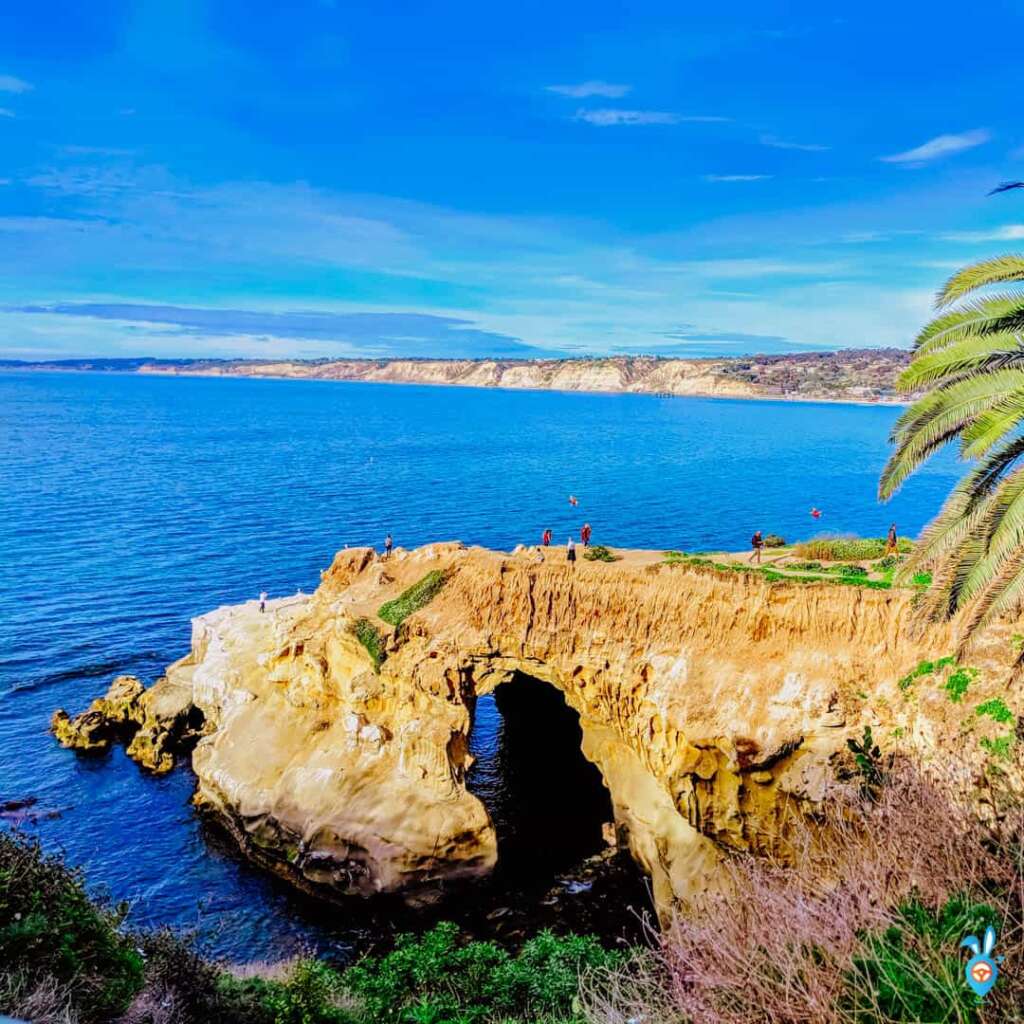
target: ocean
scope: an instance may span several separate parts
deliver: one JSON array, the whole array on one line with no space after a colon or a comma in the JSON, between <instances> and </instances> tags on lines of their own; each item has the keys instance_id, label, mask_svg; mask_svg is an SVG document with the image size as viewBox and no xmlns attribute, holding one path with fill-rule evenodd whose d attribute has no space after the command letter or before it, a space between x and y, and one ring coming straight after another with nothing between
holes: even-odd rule
<instances>
[{"instance_id":1,"label":"ocean","mask_svg":"<svg viewBox=\"0 0 1024 1024\"><path fill-rule=\"evenodd\" d=\"M877 504L876 485L898 409L883 407L317 382L62 373L0 374L0 802L34 796L46 814L25 829L84 869L90 887L131 903L132 923L192 930L205 950L237 960L276 959L307 947L346 957L369 928L356 908L315 906L242 861L230 844L199 820L189 804L193 782L185 767L159 779L145 775L120 752L86 759L59 748L47 732L53 709L81 710L121 672L150 681L189 649L190 617L222 604L312 590L337 548L381 544L389 530L400 547L449 538L501 549L538 541L546 526L560 544L587 519L596 544L659 549L745 548L755 528L796 539L824 531L882 535L894 519L902 533L914 536L936 511L962 468L948 455L925 467L887 507ZM491 705L481 710L473 739L485 785L502 787L502 715Z\"/></svg>"}]
</instances>

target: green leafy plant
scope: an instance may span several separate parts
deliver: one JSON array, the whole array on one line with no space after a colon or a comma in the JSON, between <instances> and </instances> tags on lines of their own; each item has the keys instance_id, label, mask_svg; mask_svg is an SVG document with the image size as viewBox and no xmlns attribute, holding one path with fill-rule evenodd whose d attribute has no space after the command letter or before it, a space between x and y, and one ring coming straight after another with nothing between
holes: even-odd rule
<instances>
[{"instance_id":1,"label":"green leafy plant","mask_svg":"<svg viewBox=\"0 0 1024 1024\"><path fill-rule=\"evenodd\" d=\"M66 867L59 858L44 854L37 840L0 832L0 969L7 972L23 971L32 976L52 978L61 988L76 1013L85 1021L103 1020L121 1013L143 984L143 959L134 943L120 931L127 909L124 905L113 906L89 898L81 871Z\"/></svg>"},{"instance_id":2,"label":"green leafy plant","mask_svg":"<svg viewBox=\"0 0 1024 1024\"><path fill-rule=\"evenodd\" d=\"M954 703L960 703L970 684L979 674L976 669L967 667L956 667L955 671L951 672L941 687L946 693L950 701Z\"/></svg>"},{"instance_id":3,"label":"green leafy plant","mask_svg":"<svg viewBox=\"0 0 1024 1024\"><path fill-rule=\"evenodd\" d=\"M584 550L584 558L591 561L612 562L620 560L621 556L615 554L605 546L601 545L596 545Z\"/></svg>"},{"instance_id":4,"label":"green leafy plant","mask_svg":"<svg viewBox=\"0 0 1024 1024\"><path fill-rule=\"evenodd\" d=\"M934 661L926 660L921 661L911 672L899 680L898 685L899 689L905 692L910 689L914 682L918 679L935 673L956 663L956 659L952 656L944 656Z\"/></svg>"},{"instance_id":5,"label":"green leafy plant","mask_svg":"<svg viewBox=\"0 0 1024 1024\"><path fill-rule=\"evenodd\" d=\"M844 1002L856 1020L865 1022L978 1021L978 1000L963 982L963 967L958 945L965 934L981 934L987 925L1000 923L994 909L988 905L974 902L965 896L955 895L934 912L916 899L907 900L899 907L896 923L879 933L865 935L847 978L848 986Z\"/></svg>"},{"instance_id":6,"label":"green leafy plant","mask_svg":"<svg viewBox=\"0 0 1024 1024\"><path fill-rule=\"evenodd\" d=\"M884 758L880 748L873 738L871 727L865 726L861 739L847 738L847 747L852 754L857 771L861 778L861 788L864 795L871 799L877 798L878 792L884 783L886 768L891 767L892 757Z\"/></svg>"},{"instance_id":7,"label":"green leafy plant","mask_svg":"<svg viewBox=\"0 0 1024 1024\"><path fill-rule=\"evenodd\" d=\"M372 661L375 671L378 672L386 657L383 638L374 624L367 617L361 617L352 624L351 630L358 641L364 648Z\"/></svg>"},{"instance_id":8,"label":"green leafy plant","mask_svg":"<svg viewBox=\"0 0 1024 1024\"><path fill-rule=\"evenodd\" d=\"M977 715L981 716L988 717L1001 724L1007 724L1014 721L1015 717L1002 699L998 698L993 698L978 705L975 710Z\"/></svg>"},{"instance_id":9,"label":"green leafy plant","mask_svg":"<svg viewBox=\"0 0 1024 1024\"><path fill-rule=\"evenodd\" d=\"M397 598L382 604L378 611L378 617L397 628L410 615L428 605L443 587L446 579L445 574L440 570L432 570L416 583L409 587Z\"/></svg>"},{"instance_id":10,"label":"green leafy plant","mask_svg":"<svg viewBox=\"0 0 1024 1024\"><path fill-rule=\"evenodd\" d=\"M1009 761L1011 757L1011 749L1015 741L1015 736L1012 734L1007 734L993 738L984 737L979 740L979 745L997 761Z\"/></svg>"}]
</instances>

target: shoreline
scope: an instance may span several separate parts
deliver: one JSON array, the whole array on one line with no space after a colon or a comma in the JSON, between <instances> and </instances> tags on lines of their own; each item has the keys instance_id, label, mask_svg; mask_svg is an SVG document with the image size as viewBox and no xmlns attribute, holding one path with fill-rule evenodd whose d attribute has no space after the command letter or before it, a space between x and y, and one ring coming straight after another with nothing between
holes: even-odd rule
<instances>
[{"instance_id":1,"label":"shoreline","mask_svg":"<svg viewBox=\"0 0 1024 1024\"><path fill-rule=\"evenodd\" d=\"M330 384L360 384L470 389L484 391L535 392L593 395L631 395L671 399L695 399L815 404L891 408L905 408L911 401L886 398L872 399L848 397L839 398L810 394L723 393L715 391L662 391L628 388L567 388L536 386L520 386L498 383L489 384L469 383L456 380L374 379L351 377L285 374L149 369L116 369L31 365L27 366L0 366L0 373L20 374L25 373L90 374L160 378L182 378L314 382Z\"/></svg>"}]
</instances>

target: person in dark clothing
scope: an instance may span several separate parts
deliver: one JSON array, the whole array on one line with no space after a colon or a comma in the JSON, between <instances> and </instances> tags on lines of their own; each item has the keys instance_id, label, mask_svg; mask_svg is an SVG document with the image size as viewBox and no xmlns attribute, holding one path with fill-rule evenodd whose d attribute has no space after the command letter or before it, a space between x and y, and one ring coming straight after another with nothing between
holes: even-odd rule
<instances>
[{"instance_id":1,"label":"person in dark clothing","mask_svg":"<svg viewBox=\"0 0 1024 1024\"><path fill-rule=\"evenodd\" d=\"M898 540L896 524L892 523L888 531L885 550L885 556L894 555L898 553Z\"/></svg>"},{"instance_id":2,"label":"person in dark clothing","mask_svg":"<svg viewBox=\"0 0 1024 1024\"><path fill-rule=\"evenodd\" d=\"M390 531L386 536L384 544L384 559L387 560L391 555L393 544L393 539Z\"/></svg>"},{"instance_id":3,"label":"person in dark clothing","mask_svg":"<svg viewBox=\"0 0 1024 1024\"><path fill-rule=\"evenodd\" d=\"M574 564L576 560L576 555L575 544L571 536L570 538L569 536L567 544L567 560L570 564Z\"/></svg>"},{"instance_id":4,"label":"person in dark clothing","mask_svg":"<svg viewBox=\"0 0 1024 1024\"><path fill-rule=\"evenodd\" d=\"M259 598L259 609L260 613L265 613L265 607L268 596L267 591L261 591Z\"/></svg>"},{"instance_id":5,"label":"person in dark clothing","mask_svg":"<svg viewBox=\"0 0 1024 1024\"><path fill-rule=\"evenodd\" d=\"M759 530L754 533L751 539L752 554L749 561L757 564L761 564L761 554L764 543L762 532Z\"/></svg>"}]
</instances>

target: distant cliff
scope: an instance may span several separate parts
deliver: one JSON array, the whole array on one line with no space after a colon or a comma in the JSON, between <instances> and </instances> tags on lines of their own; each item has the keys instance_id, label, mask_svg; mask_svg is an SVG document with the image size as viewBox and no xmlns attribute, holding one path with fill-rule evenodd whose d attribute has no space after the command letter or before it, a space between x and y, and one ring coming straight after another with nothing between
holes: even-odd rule
<instances>
[{"instance_id":1,"label":"distant cliff","mask_svg":"<svg viewBox=\"0 0 1024 1024\"><path fill-rule=\"evenodd\" d=\"M699 396L859 402L892 402L900 400L894 388L896 377L909 361L909 352L893 348L714 359L688 359L645 356L536 360L498 360L392 359L366 360L220 360L100 359L29 363L0 363L11 368L43 370L101 370L152 374L323 379L331 380L597 392L621 392Z\"/></svg>"}]
</instances>

